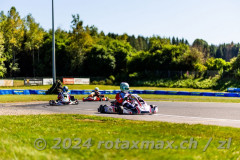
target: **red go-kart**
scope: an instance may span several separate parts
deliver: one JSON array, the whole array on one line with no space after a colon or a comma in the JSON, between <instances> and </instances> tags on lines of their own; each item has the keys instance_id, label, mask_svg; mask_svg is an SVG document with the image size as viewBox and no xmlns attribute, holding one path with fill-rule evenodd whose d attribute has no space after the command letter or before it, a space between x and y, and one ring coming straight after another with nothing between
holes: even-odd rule
<instances>
[{"instance_id":1,"label":"red go-kart","mask_svg":"<svg viewBox=\"0 0 240 160\"><path fill-rule=\"evenodd\" d=\"M107 101L111 100L107 97L103 97L105 96L103 95L98 96L100 97L96 96L91 97L93 96L89 96L85 98L83 98L83 101Z\"/></svg>"}]
</instances>

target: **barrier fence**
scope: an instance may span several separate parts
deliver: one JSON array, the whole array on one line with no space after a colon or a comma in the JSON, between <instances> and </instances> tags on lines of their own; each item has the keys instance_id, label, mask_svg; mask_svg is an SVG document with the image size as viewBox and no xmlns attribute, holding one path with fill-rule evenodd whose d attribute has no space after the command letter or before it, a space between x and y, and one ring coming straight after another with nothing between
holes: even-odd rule
<instances>
[{"instance_id":1,"label":"barrier fence","mask_svg":"<svg viewBox=\"0 0 240 160\"><path fill-rule=\"evenodd\" d=\"M240 88L227 88L227 91L230 92L240 92Z\"/></svg>"},{"instance_id":2,"label":"barrier fence","mask_svg":"<svg viewBox=\"0 0 240 160\"><path fill-rule=\"evenodd\" d=\"M226 97L240 97L240 94L238 93L217 92L194 92L176 91L172 91L154 90L130 90L129 93L134 94L147 94L166 95L179 95L198 96L209 96ZM4 90L0 90L0 95L12 95L10 94L17 95L29 95L34 94L41 95L45 95L46 90L34 90L12 89L2 89ZM69 93L73 95L87 95L94 91L92 90L70 90ZM101 90L100 93L103 94L116 94L121 91L119 90Z\"/></svg>"}]
</instances>

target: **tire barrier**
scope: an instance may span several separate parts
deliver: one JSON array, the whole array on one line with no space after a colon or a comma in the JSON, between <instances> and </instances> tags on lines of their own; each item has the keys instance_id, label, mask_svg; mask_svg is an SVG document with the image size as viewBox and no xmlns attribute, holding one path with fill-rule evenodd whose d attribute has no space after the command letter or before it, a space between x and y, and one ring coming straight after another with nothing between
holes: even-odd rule
<instances>
[{"instance_id":1,"label":"tire barrier","mask_svg":"<svg viewBox=\"0 0 240 160\"><path fill-rule=\"evenodd\" d=\"M194 96L207 96L226 97L240 97L240 93L224 92L195 92L177 91L172 91L154 90L130 90L129 93L134 94L147 94L166 95L175 95ZM45 95L46 90L35 90L13 89L4 89L0 90L0 95L32 95L30 94L39 95ZM92 90L70 90L69 93L73 95L88 95L94 91ZM109 95L110 94L114 95L121 91L119 90L100 90L100 93L103 94Z\"/></svg>"},{"instance_id":2,"label":"tire barrier","mask_svg":"<svg viewBox=\"0 0 240 160\"><path fill-rule=\"evenodd\" d=\"M0 95L28 95L32 94L45 95L46 90L31 90L17 89L2 89L4 90L0 90Z\"/></svg>"},{"instance_id":3,"label":"tire barrier","mask_svg":"<svg viewBox=\"0 0 240 160\"><path fill-rule=\"evenodd\" d=\"M240 88L227 88L227 92L240 92Z\"/></svg>"}]
</instances>

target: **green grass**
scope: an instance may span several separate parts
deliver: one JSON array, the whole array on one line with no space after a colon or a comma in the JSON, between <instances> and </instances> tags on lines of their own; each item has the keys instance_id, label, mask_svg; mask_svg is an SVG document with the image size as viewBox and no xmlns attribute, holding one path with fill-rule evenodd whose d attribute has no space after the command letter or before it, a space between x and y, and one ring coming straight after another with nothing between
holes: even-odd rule
<instances>
[{"instance_id":1,"label":"green grass","mask_svg":"<svg viewBox=\"0 0 240 160\"><path fill-rule=\"evenodd\" d=\"M130 89L143 90L165 90L178 91L182 91L199 92L216 92L216 90L206 89L202 89L184 88L174 88L156 87L149 87L145 86L145 87L134 86L130 86ZM120 88L119 86L109 85L66 85L70 88L68 89L77 89L81 90L92 89L92 91L95 87L99 87L100 90L119 90ZM44 85L46 86L22 86L4 87L0 87L0 89L31 89L46 90L50 88L52 86L48 85Z\"/></svg>"},{"instance_id":2,"label":"green grass","mask_svg":"<svg viewBox=\"0 0 240 160\"><path fill-rule=\"evenodd\" d=\"M57 99L57 95L0 95L0 103L6 103L13 102L11 103L18 102L26 102L41 101L46 101L53 100Z\"/></svg>"},{"instance_id":3,"label":"green grass","mask_svg":"<svg viewBox=\"0 0 240 160\"><path fill-rule=\"evenodd\" d=\"M142 94L144 95L140 95L144 100L149 101L174 101L193 102L213 102L236 103L240 103L240 98L220 97L216 97L196 96L188 96L168 95L150 95ZM0 95L0 103L18 102L22 102L41 101L46 101L57 99L57 96L55 95ZM82 100L82 98L88 96L86 95L75 95L75 98ZM113 100L115 99L115 95L104 95L106 96Z\"/></svg>"},{"instance_id":4,"label":"green grass","mask_svg":"<svg viewBox=\"0 0 240 160\"><path fill-rule=\"evenodd\" d=\"M236 103L240 103L240 99L238 98L215 97L191 96L168 95L139 95L143 98L147 100L158 101L175 101L196 102L217 102ZM57 95L0 95L0 101L1 103L12 102L21 102L40 101L48 101L51 99L56 99ZM174 88L152 87L136 87L134 86L129 89L144 90L160 90L175 91L179 91L200 92L216 92L216 91L207 89L203 89L181 88ZM101 91L102 90L119 90L119 86L103 85L68 85L69 89L84 89L82 90L90 89L94 89L95 87L99 87ZM36 86L6 87L0 87L0 89L10 89L8 88L15 89L39 89L46 90L51 87L49 85L47 86ZM76 95L74 96L80 100L84 97L88 96L86 95ZM112 99L115 99L115 95L105 95Z\"/></svg>"},{"instance_id":5,"label":"green grass","mask_svg":"<svg viewBox=\"0 0 240 160\"><path fill-rule=\"evenodd\" d=\"M153 122L135 121L94 116L74 115L29 115L27 116L0 116L1 133L0 140L0 149L1 159L87 159L93 159L97 160L106 159L133 159L137 160L152 159L224 159L235 159L239 158L240 137L239 136L240 129L235 128L199 125L177 124L161 122ZM131 147L133 143L132 141L139 141L138 149L116 149L115 143L112 149L107 149L102 144L100 149L97 148L100 141L111 141L115 142L119 138L120 141L129 141L130 147ZM79 145L82 149L63 149L63 140L69 137L72 141L72 146L78 142L73 138L80 138L83 142ZM151 149L151 144L149 149L141 148L142 141L154 141L156 145L158 140L165 142L162 149ZM197 141L196 149L183 149L179 148L181 141L189 141L192 137L194 141ZM42 138L46 140L47 144L46 149L39 151L34 148L34 143L37 138ZM219 145L219 141L225 141L230 139L228 138L232 138L231 144L229 149L216 149ZM82 144L91 137L91 146L89 149ZM53 149L52 147L57 144L58 141L54 140L56 138L61 139L62 141L58 146L61 149ZM173 146L172 144L173 149L165 149L167 146L167 141L174 141ZM203 150L205 146L210 138L214 138L205 152ZM184 143L183 147L188 147L189 144ZM174 149L176 145L179 149ZM122 143L117 146L121 147Z\"/></svg>"}]
</instances>

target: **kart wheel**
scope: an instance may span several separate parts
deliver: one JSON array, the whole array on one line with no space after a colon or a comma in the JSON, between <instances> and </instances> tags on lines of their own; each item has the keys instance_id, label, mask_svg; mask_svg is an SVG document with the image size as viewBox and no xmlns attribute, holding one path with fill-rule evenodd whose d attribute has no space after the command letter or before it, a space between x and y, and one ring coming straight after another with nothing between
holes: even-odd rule
<instances>
[{"instance_id":1,"label":"kart wheel","mask_svg":"<svg viewBox=\"0 0 240 160\"><path fill-rule=\"evenodd\" d=\"M74 96L70 96L70 100L73 101L75 100Z\"/></svg>"},{"instance_id":2,"label":"kart wheel","mask_svg":"<svg viewBox=\"0 0 240 160\"><path fill-rule=\"evenodd\" d=\"M100 106L98 110L100 113L105 113L105 106L101 105Z\"/></svg>"},{"instance_id":3,"label":"kart wheel","mask_svg":"<svg viewBox=\"0 0 240 160\"><path fill-rule=\"evenodd\" d=\"M77 104L78 106L79 102L76 98L75 103L76 106Z\"/></svg>"},{"instance_id":4,"label":"kart wheel","mask_svg":"<svg viewBox=\"0 0 240 160\"><path fill-rule=\"evenodd\" d=\"M156 106L154 106L154 113L157 113L158 111L158 107Z\"/></svg>"},{"instance_id":5,"label":"kart wheel","mask_svg":"<svg viewBox=\"0 0 240 160\"><path fill-rule=\"evenodd\" d=\"M51 106L55 104L54 101L55 100L50 100L49 102L49 106L50 104Z\"/></svg>"},{"instance_id":6,"label":"kart wheel","mask_svg":"<svg viewBox=\"0 0 240 160\"><path fill-rule=\"evenodd\" d=\"M155 114L157 111L157 106L153 105L155 106L151 105L150 104L152 114Z\"/></svg>"},{"instance_id":7,"label":"kart wheel","mask_svg":"<svg viewBox=\"0 0 240 160\"><path fill-rule=\"evenodd\" d=\"M124 110L123 106L119 106L119 114L123 114L123 108Z\"/></svg>"}]
</instances>

